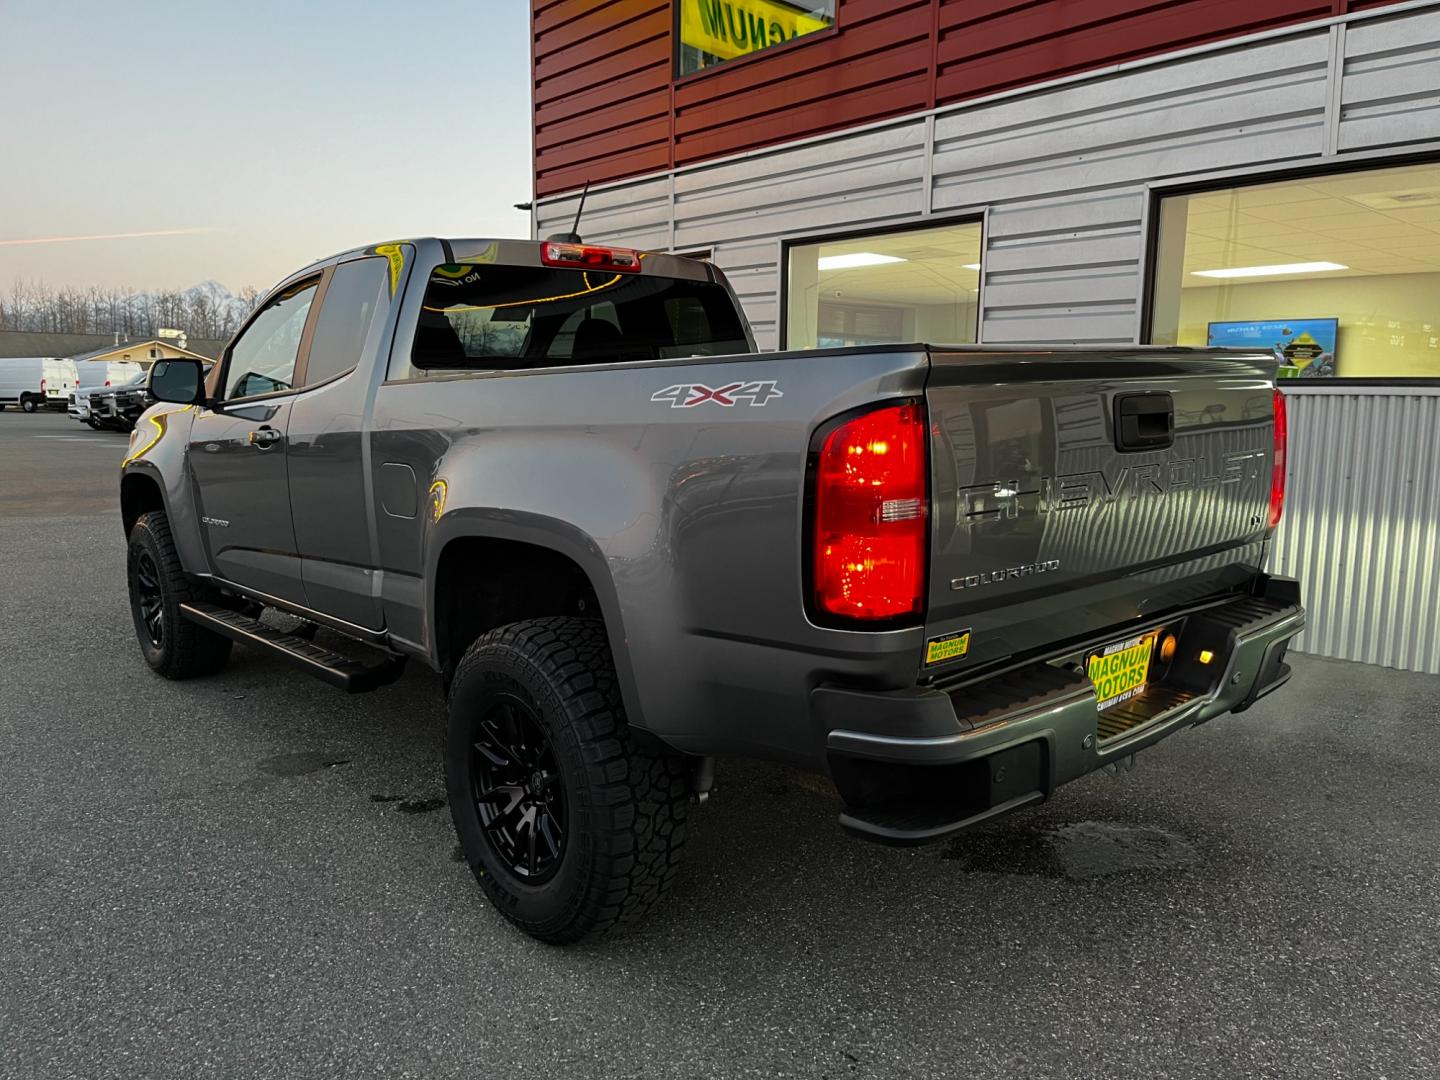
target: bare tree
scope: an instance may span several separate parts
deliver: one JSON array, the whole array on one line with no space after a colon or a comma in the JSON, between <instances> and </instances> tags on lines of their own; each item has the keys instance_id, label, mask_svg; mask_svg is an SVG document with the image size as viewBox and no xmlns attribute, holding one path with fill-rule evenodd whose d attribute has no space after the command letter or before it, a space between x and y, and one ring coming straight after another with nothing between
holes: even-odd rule
<instances>
[{"instance_id":1,"label":"bare tree","mask_svg":"<svg viewBox=\"0 0 1440 1080\"><path fill-rule=\"evenodd\" d=\"M206 291L181 292L174 290L144 292L111 288L63 286L56 290L43 281L17 278L0 300L0 330L81 334L117 334L126 339L150 337L163 327L175 327L196 338L225 338L231 336L258 300L259 292L253 287L242 288L237 303L220 302Z\"/></svg>"}]
</instances>

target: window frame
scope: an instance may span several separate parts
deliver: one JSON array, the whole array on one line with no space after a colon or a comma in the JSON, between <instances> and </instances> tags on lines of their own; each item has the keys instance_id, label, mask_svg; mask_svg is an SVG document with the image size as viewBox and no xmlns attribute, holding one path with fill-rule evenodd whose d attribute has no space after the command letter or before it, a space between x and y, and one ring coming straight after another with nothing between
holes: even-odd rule
<instances>
[{"instance_id":1,"label":"window frame","mask_svg":"<svg viewBox=\"0 0 1440 1080\"><path fill-rule=\"evenodd\" d=\"M1349 154L1344 160L1287 162L1263 166L1248 166L1146 184L1143 217L1142 289L1138 309L1137 344L1152 345L1160 238L1161 206L1166 199L1211 193L1218 191L1420 165L1440 165L1440 143L1399 154L1382 150ZM1396 377L1367 376L1347 377L1338 375L1322 379L1278 381L1282 389L1309 392L1326 388L1338 390L1348 387L1440 387L1440 375L1429 377L1400 376Z\"/></svg>"},{"instance_id":2,"label":"window frame","mask_svg":"<svg viewBox=\"0 0 1440 1080\"><path fill-rule=\"evenodd\" d=\"M978 225L980 229L980 269L978 273L975 337L977 344L981 342L981 329L983 325L985 282L988 263L987 240L989 233L988 206L980 210L972 209L962 214L948 215L931 215L916 221L899 223L883 228L861 228L783 237L780 241L780 286L778 299L777 336L778 351L789 351L788 307L790 286L790 261L792 249L796 247L889 236L966 225ZM866 349L874 346L859 346Z\"/></svg>"},{"instance_id":3,"label":"window frame","mask_svg":"<svg viewBox=\"0 0 1440 1080\"><path fill-rule=\"evenodd\" d=\"M302 392L330 385L354 373L359 366L360 357L349 367L314 383L308 382L310 353L314 332L318 325L318 313L302 338L303 354L303 368L299 356L297 360L295 392ZM370 254L360 254L350 258L344 258L325 267L323 274L323 291L318 292L314 304L316 311L321 311L333 277L340 267L352 263L367 260L385 261L385 256ZM395 297L391 292L384 312L378 310L372 315L363 346L372 334L379 319L388 320L393 310ZM262 305L257 311L264 310Z\"/></svg>"},{"instance_id":4,"label":"window frame","mask_svg":"<svg viewBox=\"0 0 1440 1080\"><path fill-rule=\"evenodd\" d=\"M241 407L257 402L292 396L305 390L304 378L308 363L309 347L334 265L328 265L318 271L310 268L285 280L266 295L227 344L221 358L212 371L212 384L206 388L218 411L237 403ZM308 311L298 347L292 385L285 389L238 397L220 398L219 393L226 386L235 344L247 333L253 324L275 301L286 293L312 285L316 291Z\"/></svg>"},{"instance_id":5,"label":"window frame","mask_svg":"<svg viewBox=\"0 0 1440 1080\"><path fill-rule=\"evenodd\" d=\"M787 53L797 47L830 39L838 35L841 29L843 0L835 0L835 12L831 26L764 49L751 52L696 71L682 74L680 70L680 52L683 45L681 38L681 6L686 0L672 0L671 41L671 85L678 87L723 70L733 70L736 66Z\"/></svg>"},{"instance_id":6,"label":"window frame","mask_svg":"<svg viewBox=\"0 0 1440 1080\"><path fill-rule=\"evenodd\" d=\"M416 290L415 309L399 313L399 318L409 321L408 337L403 341L397 332L392 344L392 365L397 356L401 361L403 374L396 374L392 367L387 369L382 385L475 377L510 377L603 369L608 370L689 363L694 357L660 357L620 361L601 364L572 361L570 357L556 358L549 364L532 366L456 368L440 367L422 367L413 363L414 337L429 284ZM745 352L715 355L706 358L713 361L745 360L754 358L759 351L743 307L731 284L718 279L708 263L704 277L672 277L668 279L720 290L741 316L740 327L744 333ZM549 266L540 262L537 255L535 263L499 262L492 265L521 269L577 273L574 269ZM468 261L448 254L423 273L427 282L437 267Z\"/></svg>"}]
</instances>

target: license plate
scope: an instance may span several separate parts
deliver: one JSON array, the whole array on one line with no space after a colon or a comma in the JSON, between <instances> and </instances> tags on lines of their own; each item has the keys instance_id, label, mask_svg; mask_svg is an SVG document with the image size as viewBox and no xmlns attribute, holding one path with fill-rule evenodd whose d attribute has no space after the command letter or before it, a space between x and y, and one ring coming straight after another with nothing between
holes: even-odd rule
<instances>
[{"instance_id":1,"label":"license plate","mask_svg":"<svg viewBox=\"0 0 1440 1080\"><path fill-rule=\"evenodd\" d=\"M1096 686L1097 708L1102 711L1122 704L1137 696L1145 689L1155 637L1154 632L1112 644L1090 655L1087 662L1087 675Z\"/></svg>"}]
</instances>

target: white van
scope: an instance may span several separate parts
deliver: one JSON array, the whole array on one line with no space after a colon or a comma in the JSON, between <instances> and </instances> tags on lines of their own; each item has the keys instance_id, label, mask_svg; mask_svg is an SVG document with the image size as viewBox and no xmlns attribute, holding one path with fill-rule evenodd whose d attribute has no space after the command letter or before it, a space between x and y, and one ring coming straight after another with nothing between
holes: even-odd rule
<instances>
[{"instance_id":1,"label":"white van","mask_svg":"<svg viewBox=\"0 0 1440 1080\"><path fill-rule=\"evenodd\" d=\"M42 407L65 408L78 383L76 365L72 360L52 357L29 357L25 358L0 358L0 409L12 404L17 405L25 412L33 412Z\"/></svg>"},{"instance_id":2,"label":"white van","mask_svg":"<svg viewBox=\"0 0 1440 1080\"><path fill-rule=\"evenodd\" d=\"M77 372L78 384L81 389L101 389L129 382L145 370L145 366L133 361L82 360L74 362Z\"/></svg>"}]
</instances>

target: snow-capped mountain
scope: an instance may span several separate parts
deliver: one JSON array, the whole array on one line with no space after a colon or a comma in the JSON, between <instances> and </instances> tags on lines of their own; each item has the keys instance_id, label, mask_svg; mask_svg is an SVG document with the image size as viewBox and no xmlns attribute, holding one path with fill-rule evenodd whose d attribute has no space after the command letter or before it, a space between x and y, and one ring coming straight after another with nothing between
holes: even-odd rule
<instances>
[{"instance_id":1,"label":"snow-capped mountain","mask_svg":"<svg viewBox=\"0 0 1440 1080\"><path fill-rule=\"evenodd\" d=\"M126 332L153 333L164 327L179 329L196 338L227 338L243 321L253 302L254 290L246 290L247 297L238 296L215 280L206 280L182 290L158 290L131 294L120 301Z\"/></svg>"},{"instance_id":2,"label":"snow-capped mountain","mask_svg":"<svg viewBox=\"0 0 1440 1080\"><path fill-rule=\"evenodd\" d=\"M224 316L232 316L237 321L243 318L250 311L250 303L233 293L226 287L211 279L199 283L181 291L181 295L188 304L206 303L221 316L221 321L226 321Z\"/></svg>"}]
</instances>

